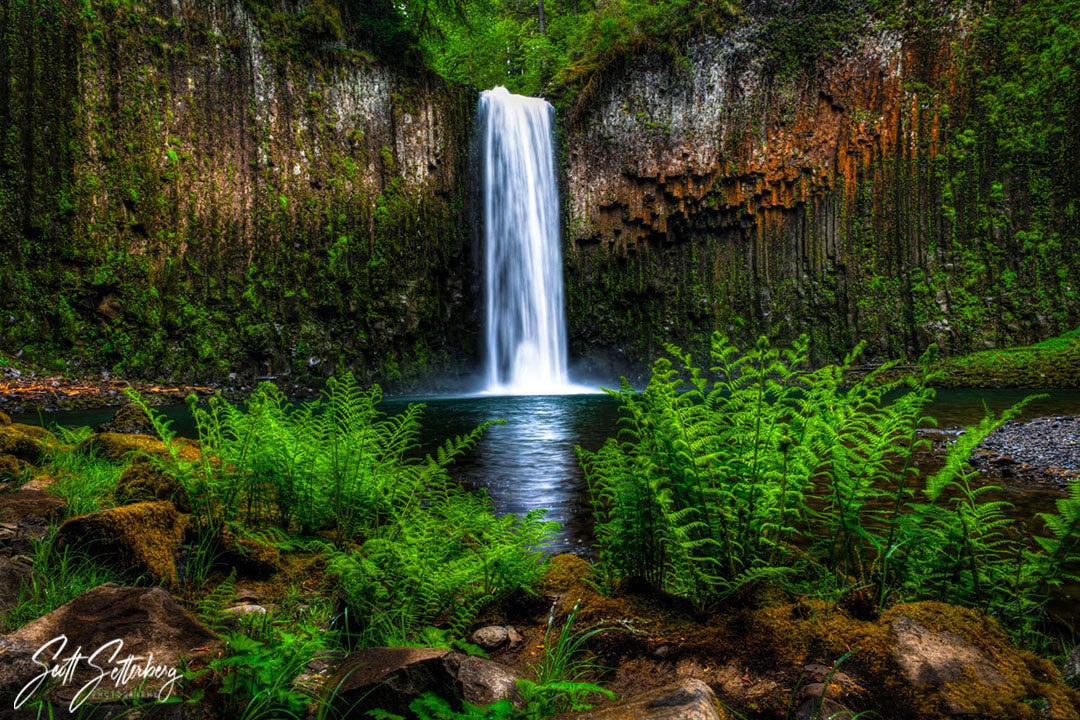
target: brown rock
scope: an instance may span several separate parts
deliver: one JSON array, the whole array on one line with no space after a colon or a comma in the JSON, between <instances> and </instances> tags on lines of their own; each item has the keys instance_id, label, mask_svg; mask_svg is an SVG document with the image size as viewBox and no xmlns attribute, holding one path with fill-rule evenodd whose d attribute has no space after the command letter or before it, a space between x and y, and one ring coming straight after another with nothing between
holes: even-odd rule
<instances>
[{"instance_id":1,"label":"brown rock","mask_svg":"<svg viewBox=\"0 0 1080 720\"><path fill-rule=\"evenodd\" d=\"M509 642L509 634L506 627L493 625L481 628L473 632L470 638L471 642L486 651L493 651L501 648Z\"/></svg>"},{"instance_id":2,"label":"brown rock","mask_svg":"<svg viewBox=\"0 0 1080 720\"><path fill-rule=\"evenodd\" d=\"M373 648L352 653L338 666L324 686L324 691L331 694L334 709L350 709L350 717L362 717L369 710L377 708L408 717L413 717L407 706L426 692L433 692L457 709L462 709L462 700L480 706L507 699L519 706L525 705L516 685L517 673L511 668L489 660L435 648Z\"/></svg>"},{"instance_id":3,"label":"brown rock","mask_svg":"<svg viewBox=\"0 0 1080 720\"><path fill-rule=\"evenodd\" d=\"M518 690L516 682L519 676L515 670L507 666L483 658L456 653L446 656L446 662L461 688L461 693L464 700L475 705L488 705L508 698L515 706L524 707L525 701Z\"/></svg>"},{"instance_id":4,"label":"brown rock","mask_svg":"<svg viewBox=\"0 0 1080 720\"><path fill-rule=\"evenodd\" d=\"M8 493L0 494L0 521L10 522L34 518L48 522L62 517L68 504L63 499L39 490L29 489L21 489Z\"/></svg>"},{"instance_id":5,"label":"brown rock","mask_svg":"<svg viewBox=\"0 0 1080 720\"><path fill-rule=\"evenodd\" d=\"M117 667L117 663L130 655L146 658L152 654L152 665L164 667L161 677L148 676L139 693L144 697L166 689L170 679L168 668L179 668L182 656L190 666L196 667L220 648L221 641L193 619L162 588L137 588L106 584L86 592L60 608L6 636L0 636L0 693L20 689L42 671L30 659L39 648L63 635L67 638L62 650L58 641L50 655L56 654L58 662L69 658L75 649L81 647L84 654L90 654L110 642L123 641L114 660L105 660L111 651L99 656L96 662L106 673ZM99 674L85 660L76 664L73 679L55 690L56 697L67 702L80 687ZM140 676L125 686L115 687L109 679L100 684L91 701L115 700L115 693L131 693L145 680Z\"/></svg>"},{"instance_id":6,"label":"brown rock","mask_svg":"<svg viewBox=\"0 0 1080 720\"><path fill-rule=\"evenodd\" d=\"M0 556L0 618L17 604L23 583L29 579L32 571L30 567L21 563L14 563L4 556Z\"/></svg>"},{"instance_id":7,"label":"brown rock","mask_svg":"<svg viewBox=\"0 0 1080 720\"><path fill-rule=\"evenodd\" d=\"M456 687L456 680L444 659L451 654L449 650L430 648L370 648L352 653L341 664L327 682L324 689L330 699L332 712L349 713L354 717L364 717L368 710L379 709L407 717L411 716L408 706L416 698L426 692L436 692L457 708L461 708L461 694L452 692Z\"/></svg>"},{"instance_id":8,"label":"brown rock","mask_svg":"<svg viewBox=\"0 0 1080 720\"><path fill-rule=\"evenodd\" d=\"M938 686L962 680L970 671L980 683L990 686L999 686L1007 682L990 659L970 642L950 632L933 632L910 618L902 616L890 623L894 639L893 656L908 682L915 686L931 685Z\"/></svg>"},{"instance_id":9,"label":"brown rock","mask_svg":"<svg viewBox=\"0 0 1080 720\"><path fill-rule=\"evenodd\" d=\"M515 651L523 647L525 641L522 635L512 626L507 626L509 644L507 648L510 651Z\"/></svg>"},{"instance_id":10,"label":"brown rock","mask_svg":"<svg viewBox=\"0 0 1080 720\"><path fill-rule=\"evenodd\" d=\"M33 541L43 539L48 533L48 524L44 519L31 517L21 519L15 522L0 522L0 555L7 557L19 555L29 555L33 553Z\"/></svg>"},{"instance_id":11,"label":"brown rock","mask_svg":"<svg viewBox=\"0 0 1080 720\"><path fill-rule=\"evenodd\" d=\"M57 536L58 542L78 548L98 557L105 557L117 563L122 570L132 576L144 575L168 583L176 582L175 554L183 537L184 522L172 503L165 501L139 503L96 512L70 519L61 526Z\"/></svg>"},{"instance_id":12,"label":"brown rock","mask_svg":"<svg viewBox=\"0 0 1080 720\"><path fill-rule=\"evenodd\" d=\"M558 720L725 720L729 717L725 711L719 710L714 693L702 680L690 679L657 689L594 710L557 716Z\"/></svg>"}]
</instances>

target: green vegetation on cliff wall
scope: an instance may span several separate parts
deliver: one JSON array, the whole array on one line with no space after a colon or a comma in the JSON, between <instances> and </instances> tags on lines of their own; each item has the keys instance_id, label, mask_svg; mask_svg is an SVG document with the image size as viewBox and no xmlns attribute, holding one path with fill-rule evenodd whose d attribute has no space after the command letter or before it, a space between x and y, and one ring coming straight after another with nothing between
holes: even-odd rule
<instances>
[{"instance_id":1,"label":"green vegetation on cliff wall","mask_svg":"<svg viewBox=\"0 0 1080 720\"><path fill-rule=\"evenodd\" d=\"M668 341L677 341L703 357L713 328L748 342L761 333L789 339L808 333L817 359L841 358L857 341L866 340L870 358L915 357L931 342L950 355L1037 341L1076 327L1080 312L1077 208L1080 147L1080 1L946 3L929 1L867 4L807 0L797 3L747 2L731 31L702 35L683 44L681 53L638 53L594 78L591 100L562 122L568 180L568 287L571 351L597 369L641 367Z\"/></svg>"},{"instance_id":2,"label":"green vegetation on cliff wall","mask_svg":"<svg viewBox=\"0 0 1080 720\"><path fill-rule=\"evenodd\" d=\"M132 375L207 379L235 371L323 375L348 366L396 385L437 372L462 371L474 356L473 287L463 177L473 93L443 81L409 59L407 51L385 61L350 42L370 36L378 18L346 13L316 0L299 10L271 0L171 3L164 0L1 0L0 16L0 349L58 369L108 369Z\"/></svg>"}]
</instances>

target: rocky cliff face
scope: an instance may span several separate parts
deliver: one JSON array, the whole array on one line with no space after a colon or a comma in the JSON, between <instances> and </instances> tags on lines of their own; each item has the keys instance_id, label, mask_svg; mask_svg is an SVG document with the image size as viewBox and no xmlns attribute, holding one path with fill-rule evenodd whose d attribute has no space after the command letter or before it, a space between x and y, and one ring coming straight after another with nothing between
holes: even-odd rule
<instances>
[{"instance_id":1,"label":"rocky cliff face","mask_svg":"<svg viewBox=\"0 0 1080 720\"><path fill-rule=\"evenodd\" d=\"M696 349L699 361L714 328L747 343L760 332L787 338L806 332L819 359L840 357L863 340L871 357L914 357L932 342L953 353L1039 339L1077 324L1076 227L1063 218L1076 194L1076 175L1067 156L1033 162L1036 153L1003 146L1007 135L984 96L997 64L1008 62L995 42L1006 42L989 20L1009 8L919 2L921 16L860 18L842 9L851 4L751 2L729 32L692 41L682 57L642 54L602 77L594 94L562 116L569 212L567 257L572 351L594 370L640 368L671 340Z\"/></svg>"},{"instance_id":2,"label":"rocky cliff face","mask_svg":"<svg viewBox=\"0 0 1080 720\"><path fill-rule=\"evenodd\" d=\"M417 67L392 67L305 22L297 7L259 0L160 0L76 3L65 0L1 0L0 10L0 291L0 347L38 358L72 358L89 368L111 368L132 374L206 378L232 371L324 374L352 367L396 385L430 374L461 371L472 364L477 325L465 205L465 148L476 96Z\"/></svg>"}]
</instances>

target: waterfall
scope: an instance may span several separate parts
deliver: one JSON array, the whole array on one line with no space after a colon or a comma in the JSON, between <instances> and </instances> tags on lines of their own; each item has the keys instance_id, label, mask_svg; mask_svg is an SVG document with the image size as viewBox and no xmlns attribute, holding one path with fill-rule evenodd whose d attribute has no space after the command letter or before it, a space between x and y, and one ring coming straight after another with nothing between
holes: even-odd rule
<instances>
[{"instance_id":1,"label":"waterfall","mask_svg":"<svg viewBox=\"0 0 1080 720\"><path fill-rule=\"evenodd\" d=\"M485 257L486 383L488 392L510 394L556 394L575 391L568 381L559 216L559 199L554 152L554 108L542 99L510 94L503 86L481 93L477 114Z\"/></svg>"}]
</instances>

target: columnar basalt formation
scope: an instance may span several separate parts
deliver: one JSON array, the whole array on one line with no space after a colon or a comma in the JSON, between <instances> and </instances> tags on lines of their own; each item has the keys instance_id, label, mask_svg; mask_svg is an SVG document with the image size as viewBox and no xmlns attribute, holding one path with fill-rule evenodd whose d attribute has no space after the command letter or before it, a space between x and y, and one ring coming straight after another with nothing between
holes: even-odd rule
<instances>
[{"instance_id":1,"label":"columnar basalt formation","mask_svg":"<svg viewBox=\"0 0 1080 720\"><path fill-rule=\"evenodd\" d=\"M1024 243L1023 238L1039 208L1053 208L1053 201L1030 198L1030 178L1011 173L993 153L994 135L978 136L965 156L963 131L979 121L968 112L974 66L984 61L971 38L977 14L958 4L928 4L937 13L917 29L870 20L811 64L785 68L774 34L786 11L782 3L755 2L729 32L692 41L681 58L640 54L606 73L589 103L576 106L564 118L563 133L568 179L568 272L571 351L596 371L639 369L671 340L701 352L715 328L748 343L760 332L786 339L807 332L818 359L840 358L860 341L868 342L867 357L914 357L933 342L948 354L1040 339L1076 324L1078 266L1068 243Z\"/></svg>"},{"instance_id":2,"label":"columnar basalt formation","mask_svg":"<svg viewBox=\"0 0 1080 720\"><path fill-rule=\"evenodd\" d=\"M465 147L475 100L473 92L448 84L408 58L392 64L347 43L348 34L305 25L303 9L273 2L170 0L74 3L66 0L2 1L0 9L0 257L0 348L43 360L67 358L92 369L111 368L134 375L214 378L239 369L243 374L323 374L349 368L396 384L437 372L461 371L473 362L478 331L464 197Z\"/></svg>"}]
</instances>

